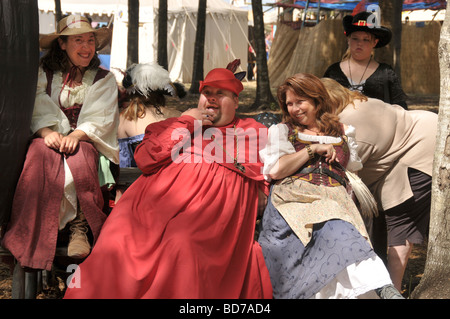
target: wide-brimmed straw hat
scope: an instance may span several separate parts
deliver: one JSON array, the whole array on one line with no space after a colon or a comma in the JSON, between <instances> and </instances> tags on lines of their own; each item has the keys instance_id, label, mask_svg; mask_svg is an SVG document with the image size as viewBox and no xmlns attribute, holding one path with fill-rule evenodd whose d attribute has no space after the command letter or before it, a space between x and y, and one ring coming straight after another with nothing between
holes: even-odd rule
<instances>
[{"instance_id":1,"label":"wide-brimmed straw hat","mask_svg":"<svg viewBox=\"0 0 450 319\"><path fill-rule=\"evenodd\" d=\"M392 38L392 34L391 30L385 27L381 26L377 26L374 22L369 19L372 15L372 12L363 11L353 16L349 14L343 18L343 24L345 35L348 36L352 33L358 31L362 31L367 32L372 34L379 40L375 48L379 48L384 46L388 44Z\"/></svg>"},{"instance_id":2,"label":"wide-brimmed straw hat","mask_svg":"<svg viewBox=\"0 0 450 319\"><path fill-rule=\"evenodd\" d=\"M60 36L64 36L77 35L92 32L95 34L96 40L96 51L100 50L104 47L111 42L112 34L110 29L105 27L97 29L92 28L90 21L87 18L80 15L70 15L58 21L57 30L55 33L45 35L40 38L40 47L43 49L49 49L53 41Z\"/></svg>"}]
</instances>

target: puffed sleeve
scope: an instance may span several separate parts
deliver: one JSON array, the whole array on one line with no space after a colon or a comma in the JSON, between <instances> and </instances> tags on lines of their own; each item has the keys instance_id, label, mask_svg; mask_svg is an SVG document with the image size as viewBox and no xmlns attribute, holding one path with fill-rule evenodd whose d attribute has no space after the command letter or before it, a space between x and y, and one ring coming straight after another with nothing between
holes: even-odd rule
<instances>
[{"instance_id":1,"label":"puffed sleeve","mask_svg":"<svg viewBox=\"0 0 450 319\"><path fill-rule=\"evenodd\" d=\"M191 143L191 135L194 131L195 126L194 122L197 121L191 116L187 115L183 115L177 118L171 118L150 124L146 127L145 134L142 142L136 147L135 154L135 161L140 170L145 174L150 174L161 168L161 167L181 158L176 158L176 154L175 150L179 150L186 143Z\"/></svg>"},{"instance_id":2,"label":"puffed sleeve","mask_svg":"<svg viewBox=\"0 0 450 319\"><path fill-rule=\"evenodd\" d=\"M67 134L70 130L70 125L67 118L57 105L46 92L47 82L47 77L45 72L42 67L39 67L35 102L32 117L31 125L30 129L32 134L36 133L40 129L46 127L63 134Z\"/></svg>"},{"instance_id":3,"label":"puffed sleeve","mask_svg":"<svg viewBox=\"0 0 450 319\"><path fill-rule=\"evenodd\" d=\"M90 87L84 102L78 119L77 128L85 132L93 143L97 150L113 162L119 164L119 148L117 134L119 121L118 92L117 84L113 73L109 72L104 78L97 81Z\"/></svg>"},{"instance_id":4,"label":"puffed sleeve","mask_svg":"<svg viewBox=\"0 0 450 319\"><path fill-rule=\"evenodd\" d=\"M363 166L360 158L358 154L357 149L358 146L356 140L356 131L354 127L350 125L348 125L345 130L345 134L346 134L348 140L347 141L349 148L350 152L350 156L349 161L347 165L347 169L350 171L355 172L362 169Z\"/></svg>"},{"instance_id":5,"label":"puffed sleeve","mask_svg":"<svg viewBox=\"0 0 450 319\"><path fill-rule=\"evenodd\" d=\"M270 171L278 162L279 158L285 155L291 154L295 153L295 149L291 142L289 141L288 136L289 129L285 124L279 123L281 124L273 125L268 129L268 140L265 148L260 151L260 157L264 163L263 174L266 180L270 181L270 177L268 175Z\"/></svg>"}]
</instances>

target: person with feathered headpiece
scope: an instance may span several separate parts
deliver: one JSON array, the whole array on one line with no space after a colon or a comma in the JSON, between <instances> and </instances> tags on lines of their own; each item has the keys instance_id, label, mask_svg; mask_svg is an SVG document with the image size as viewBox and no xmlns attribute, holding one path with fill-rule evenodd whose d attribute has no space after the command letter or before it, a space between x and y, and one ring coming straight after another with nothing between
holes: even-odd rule
<instances>
[{"instance_id":1,"label":"person with feathered headpiece","mask_svg":"<svg viewBox=\"0 0 450 319\"><path fill-rule=\"evenodd\" d=\"M119 104L121 108L118 132L118 138L120 150L120 167L137 167L136 163L134 159L134 151L137 145L139 145L144 137L145 129L149 124L163 120L172 117L180 116L181 113L175 109L166 107L166 95L174 97L182 98L187 95L184 85L170 80L169 72L156 63L132 64L123 74L122 85L120 92ZM117 202L124 190L120 185L116 189L116 196L115 201Z\"/></svg>"},{"instance_id":2,"label":"person with feathered headpiece","mask_svg":"<svg viewBox=\"0 0 450 319\"><path fill-rule=\"evenodd\" d=\"M184 85L180 83L170 81L169 72L156 63L146 63L144 64L134 64L128 68L124 75L122 82L124 93L121 100L121 111L118 135L120 150L120 167L136 167L133 156L135 147L142 141L145 129L149 124L180 115L180 111L166 107L166 95L174 97L182 98L187 94Z\"/></svg>"}]
</instances>

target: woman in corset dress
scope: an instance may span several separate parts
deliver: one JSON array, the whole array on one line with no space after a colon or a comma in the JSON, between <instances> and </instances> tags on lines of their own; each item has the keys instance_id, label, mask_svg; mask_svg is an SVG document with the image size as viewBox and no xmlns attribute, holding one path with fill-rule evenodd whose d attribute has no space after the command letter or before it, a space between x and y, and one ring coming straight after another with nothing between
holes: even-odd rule
<instances>
[{"instance_id":1,"label":"woman in corset dress","mask_svg":"<svg viewBox=\"0 0 450 319\"><path fill-rule=\"evenodd\" d=\"M22 267L51 270L57 243L68 240L68 256L81 259L90 254L91 244L95 242L105 219L103 194L100 188L114 183L114 178L110 169L110 162L119 164L119 149L117 139L117 131L119 116L117 100L117 86L114 74L99 67L100 63L97 52L111 41L111 30L106 28L94 29L87 18L77 15L71 15L64 18L58 23L57 32L43 36L40 40L40 48L48 50L41 60L39 71L35 102L30 129L33 134L27 153L25 163L16 190L13 205L11 219L3 240L3 245L10 250Z\"/></svg>"},{"instance_id":2,"label":"woman in corset dress","mask_svg":"<svg viewBox=\"0 0 450 319\"><path fill-rule=\"evenodd\" d=\"M267 207L262 220L259 239L270 275L275 298L347 298L366 297L397 298L402 298L398 291L394 289L388 273L382 261L373 251L361 216L349 193L351 188L345 174L345 169L357 169L360 165L353 142L354 132L344 136L345 127L339 121L337 116L330 113L331 107L326 89L318 78L309 74L297 74L285 80L278 90L278 99L283 115L283 123L269 127L267 147L260 152L264 165L264 173L266 178L273 181Z\"/></svg>"}]
</instances>

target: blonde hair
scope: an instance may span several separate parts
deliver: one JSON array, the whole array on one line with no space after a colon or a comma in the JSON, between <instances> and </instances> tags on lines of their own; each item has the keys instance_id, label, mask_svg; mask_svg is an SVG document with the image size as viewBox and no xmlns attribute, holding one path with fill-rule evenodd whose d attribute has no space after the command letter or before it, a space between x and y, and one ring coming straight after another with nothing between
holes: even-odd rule
<instances>
[{"instance_id":1,"label":"blonde hair","mask_svg":"<svg viewBox=\"0 0 450 319\"><path fill-rule=\"evenodd\" d=\"M334 114L338 115L344 110L347 105L352 104L354 105L354 100L367 101L367 97L358 91L352 91L342 85L336 81L330 78L322 78L321 81L325 87L328 93L334 113Z\"/></svg>"},{"instance_id":2,"label":"blonde hair","mask_svg":"<svg viewBox=\"0 0 450 319\"><path fill-rule=\"evenodd\" d=\"M350 47L348 47L343 55L341 59L341 62L346 60L350 59L351 56ZM372 41L376 40L377 39L375 35L369 32L361 31L366 33L370 36ZM373 49L371 54L372 60L374 57L374 51ZM347 42L351 35L351 32L347 37Z\"/></svg>"}]
</instances>

